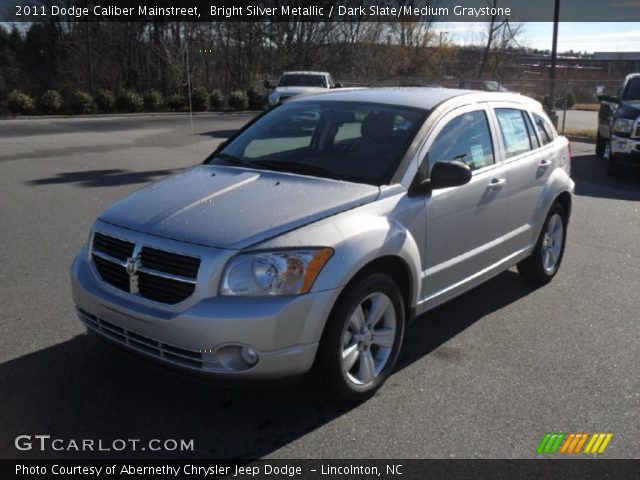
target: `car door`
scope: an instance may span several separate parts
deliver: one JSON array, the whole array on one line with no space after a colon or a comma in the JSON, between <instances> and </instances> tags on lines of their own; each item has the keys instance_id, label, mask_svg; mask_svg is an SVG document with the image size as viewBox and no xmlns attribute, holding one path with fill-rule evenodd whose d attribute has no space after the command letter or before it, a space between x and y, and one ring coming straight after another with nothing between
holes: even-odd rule
<instances>
[{"instance_id":1,"label":"car door","mask_svg":"<svg viewBox=\"0 0 640 480\"><path fill-rule=\"evenodd\" d=\"M472 179L467 185L435 190L425 199L426 224L426 245L421 307L426 308L445 301L475 284L506 255L502 239L506 231L507 197L507 171L496 155L496 135L488 106L474 105L454 110L440 120L430 135L426 143L430 168L438 161L462 161L472 169Z\"/></svg>"},{"instance_id":2,"label":"car door","mask_svg":"<svg viewBox=\"0 0 640 480\"><path fill-rule=\"evenodd\" d=\"M530 112L519 104L494 104L494 112L500 135L501 149L506 163L509 167L509 207L506 219L508 232L505 236L506 248L512 253L518 253L529 248L537 237L538 232L534 231L534 216L546 182L552 170L557 150L552 144L553 132L545 131L546 135L539 135L534 126L534 121L548 130L547 122L539 115L532 120Z\"/></svg>"}]
</instances>

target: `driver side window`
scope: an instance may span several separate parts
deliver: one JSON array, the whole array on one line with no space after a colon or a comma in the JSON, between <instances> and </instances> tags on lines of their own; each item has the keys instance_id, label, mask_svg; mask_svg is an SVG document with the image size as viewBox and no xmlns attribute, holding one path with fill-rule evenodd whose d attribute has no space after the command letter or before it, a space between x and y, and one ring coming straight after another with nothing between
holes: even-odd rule
<instances>
[{"instance_id":1,"label":"driver side window","mask_svg":"<svg viewBox=\"0 0 640 480\"><path fill-rule=\"evenodd\" d=\"M495 160L492 140L486 113L482 110L462 114L449 122L440 132L429 150L429 163L431 168L437 162L444 162L459 161L468 165L472 171L493 164Z\"/></svg>"}]
</instances>

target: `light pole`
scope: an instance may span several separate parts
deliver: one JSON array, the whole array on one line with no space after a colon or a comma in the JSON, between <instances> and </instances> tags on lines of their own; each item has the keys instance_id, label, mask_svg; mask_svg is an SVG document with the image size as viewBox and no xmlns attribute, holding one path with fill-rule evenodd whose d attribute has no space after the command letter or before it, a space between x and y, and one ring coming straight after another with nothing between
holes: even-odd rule
<instances>
[{"instance_id":1,"label":"light pole","mask_svg":"<svg viewBox=\"0 0 640 480\"><path fill-rule=\"evenodd\" d=\"M557 117L553 110L555 106L555 81L556 75L557 53L558 29L559 24L560 0L555 0L553 35L552 46L551 63L549 75L550 84L549 93L549 104L547 108L553 122L557 125Z\"/></svg>"}]
</instances>

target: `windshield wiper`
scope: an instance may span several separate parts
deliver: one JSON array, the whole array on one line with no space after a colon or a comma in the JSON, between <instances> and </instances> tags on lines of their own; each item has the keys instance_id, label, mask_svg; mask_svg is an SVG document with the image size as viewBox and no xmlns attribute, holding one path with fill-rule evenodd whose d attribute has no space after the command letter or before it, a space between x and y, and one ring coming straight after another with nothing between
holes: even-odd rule
<instances>
[{"instance_id":1,"label":"windshield wiper","mask_svg":"<svg viewBox=\"0 0 640 480\"><path fill-rule=\"evenodd\" d=\"M320 176L338 180L342 180L342 178L332 171L320 166L283 160L269 159L264 159L251 162L248 165L266 167L264 168L280 171L286 171L292 173L307 174Z\"/></svg>"},{"instance_id":2,"label":"windshield wiper","mask_svg":"<svg viewBox=\"0 0 640 480\"><path fill-rule=\"evenodd\" d=\"M248 163L244 162L239 158L235 156L229 154L223 153L218 153L213 156L212 159L220 159L232 165L238 165L247 167L251 167Z\"/></svg>"}]
</instances>

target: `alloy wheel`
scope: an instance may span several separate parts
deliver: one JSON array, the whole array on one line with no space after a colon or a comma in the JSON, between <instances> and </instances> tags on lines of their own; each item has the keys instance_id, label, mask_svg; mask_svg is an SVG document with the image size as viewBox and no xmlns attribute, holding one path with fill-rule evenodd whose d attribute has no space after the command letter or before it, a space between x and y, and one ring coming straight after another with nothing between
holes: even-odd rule
<instances>
[{"instance_id":1,"label":"alloy wheel","mask_svg":"<svg viewBox=\"0 0 640 480\"><path fill-rule=\"evenodd\" d=\"M395 341L397 326L396 312L392 301L387 295L381 292L374 292L363 299L353 311L343 331L341 352L343 372L349 381L360 386L366 386L374 382L388 363Z\"/></svg>"},{"instance_id":2,"label":"alloy wheel","mask_svg":"<svg viewBox=\"0 0 640 480\"><path fill-rule=\"evenodd\" d=\"M562 217L557 212L549 218L546 230L543 237L542 246L542 257L543 267L546 273L550 275L554 273L557 268L562 250L562 246L564 239L564 229Z\"/></svg>"}]
</instances>

